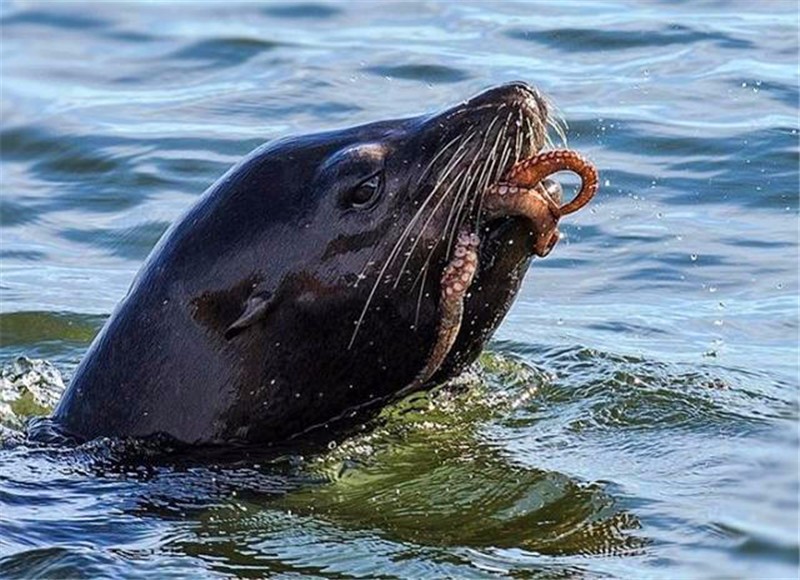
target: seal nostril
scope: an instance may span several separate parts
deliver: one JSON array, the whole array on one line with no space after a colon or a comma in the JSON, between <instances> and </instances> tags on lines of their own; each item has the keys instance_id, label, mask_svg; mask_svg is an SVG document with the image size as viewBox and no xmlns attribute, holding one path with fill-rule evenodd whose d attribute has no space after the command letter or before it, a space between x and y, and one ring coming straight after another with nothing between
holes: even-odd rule
<instances>
[{"instance_id":1,"label":"seal nostril","mask_svg":"<svg viewBox=\"0 0 800 580\"><path fill-rule=\"evenodd\" d=\"M536 89L526 83L520 81L516 81L486 90L468 101L468 105L474 107L478 107L483 105L505 103L515 106L526 105L529 107L537 109L542 113L546 113L547 107L546 103Z\"/></svg>"},{"instance_id":2,"label":"seal nostril","mask_svg":"<svg viewBox=\"0 0 800 580\"><path fill-rule=\"evenodd\" d=\"M527 97L531 97L536 94L536 90L532 86L527 83L523 81L513 81L502 86L499 88L506 88L511 91L513 91L522 96Z\"/></svg>"}]
</instances>

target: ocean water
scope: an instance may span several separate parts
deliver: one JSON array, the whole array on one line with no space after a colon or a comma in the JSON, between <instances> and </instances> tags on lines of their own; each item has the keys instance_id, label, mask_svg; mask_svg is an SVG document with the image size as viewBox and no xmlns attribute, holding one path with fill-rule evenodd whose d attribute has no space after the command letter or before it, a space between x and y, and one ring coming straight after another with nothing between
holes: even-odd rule
<instances>
[{"instance_id":1,"label":"ocean water","mask_svg":"<svg viewBox=\"0 0 800 580\"><path fill-rule=\"evenodd\" d=\"M0 363L9 377L18 356L35 359L33 374L58 392L51 366L67 380L162 232L224 171L255 146L274 138L436 110L503 81L526 80L550 96L569 125L569 145L590 157L601 171L602 187L591 207L563 221L565 237L549 258L535 261L516 303L477 366L459 381L392 407L361 432L317 449L288 448L277 456L214 454L153 459L152 452L101 440L76 448L11 444L0 450L0 577L265 576L284 578L454 577L789 578L798 576L798 10L797 2L656 2L587 0L568 2L98 3L8 2L0 5ZM16 414L45 412L34 404Z\"/></svg>"}]
</instances>

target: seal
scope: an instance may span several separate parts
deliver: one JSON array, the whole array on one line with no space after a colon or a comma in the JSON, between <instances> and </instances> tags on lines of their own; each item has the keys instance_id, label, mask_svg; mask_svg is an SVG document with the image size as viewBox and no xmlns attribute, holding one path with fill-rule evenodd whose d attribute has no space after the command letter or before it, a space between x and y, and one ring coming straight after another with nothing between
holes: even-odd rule
<instances>
[{"instance_id":1,"label":"seal","mask_svg":"<svg viewBox=\"0 0 800 580\"><path fill-rule=\"evenodd\" d=\"M443 112L275 141L260 147L227 172L162 237L78 367L52 418L52 425L75 438L167 436L189 443L272 443L367 416L392 399L452 377L473 361L507 312L533 256L546 256L558 240L558 219L585 205L597 189L597 175L590 163L570 150L549 150L548 127L559 127L540 92L522 82L490 89ZM560 170L572 170L583 178L580 191L574 200L561 207L559 185L547 177Z\"/></svg>"}]
</instances>

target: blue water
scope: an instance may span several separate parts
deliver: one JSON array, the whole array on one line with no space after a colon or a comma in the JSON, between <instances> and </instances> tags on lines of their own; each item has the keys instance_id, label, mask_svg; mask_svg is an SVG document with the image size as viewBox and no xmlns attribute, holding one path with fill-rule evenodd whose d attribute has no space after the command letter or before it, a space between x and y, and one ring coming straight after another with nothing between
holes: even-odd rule
<instances>
[{"instance_id":1,"label":"blue water","mask_svg":"<svg viewBox=\"0 0 800 580\"><path fill-rule=\"evenodd\" d=\"M49 360L67 379L162 232L224 171L258 144L278 137L436 110L506 80L525 79L550 96L569 125L569 145L591 158L601 171L602 188L590 208L564 220L562 241L550 257L535 261L513 310L465 382L388 410L379 423L324 450L289 450L279 457L176 458L154 464L144 449L136 462L105 440L74 448L16 446L0 450L0 576L223 575L293 577L794 577L798 575L798 8L796 2L647 2L586 0L577 2L363 3L4 3L0 8L0 152L0 364L9 365L19 356Z\"/></svg>"}]
</instances>

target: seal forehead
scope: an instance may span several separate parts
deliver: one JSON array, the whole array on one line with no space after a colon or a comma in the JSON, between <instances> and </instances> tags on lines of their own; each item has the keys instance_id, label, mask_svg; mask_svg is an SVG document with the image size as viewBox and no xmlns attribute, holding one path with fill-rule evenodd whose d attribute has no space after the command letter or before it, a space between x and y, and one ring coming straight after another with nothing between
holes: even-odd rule
<instances>
[{"instance_id":1,"label":"seal forehead","mask_svg":"<svg viewBox=\"0 0 800 580\"><path fill-rule=\"evenodd\" d=\"M387 148L384 143L367 143L365 144L360 144L346 149L344 153L351 156L368 158L371 157L379 157L384 155Z\"/></svg>"},{"instance_id":2,"label":"seal forehead","mask_svg":"<svg viewBox=\"0 0 800 580\"><path fill-rule=\"evenodd\" d=\"M322 167L324 169L337 164L343 161L379 161L383 159L387 152L388 148L386 144L377 142L371 142L369 143L362 143L346 147L336 152L328 158Z\"/></svg>"}]
</instances>

